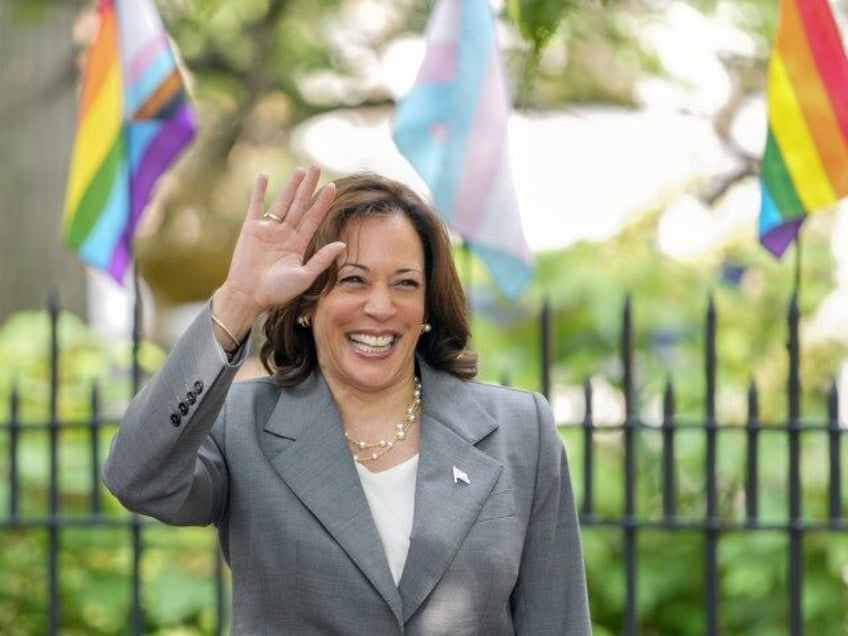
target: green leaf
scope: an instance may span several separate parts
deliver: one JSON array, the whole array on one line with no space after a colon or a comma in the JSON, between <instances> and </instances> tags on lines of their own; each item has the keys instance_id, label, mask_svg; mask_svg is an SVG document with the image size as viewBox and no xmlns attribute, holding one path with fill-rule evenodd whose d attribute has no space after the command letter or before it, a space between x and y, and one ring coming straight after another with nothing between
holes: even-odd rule
<instances>
[{"instance_id":1,"label":"green leaf","mask_svg":"<svg viewBox=\"0 0 848 636\"><path fill-rule=\"evenodd\" d=\"M570 0L507 0L507 12L511 19L517 26L522 36L531 46L536 56L541 51L555 32L563 19L567 9L574 5Z\"/></svg>"}]
</instances>

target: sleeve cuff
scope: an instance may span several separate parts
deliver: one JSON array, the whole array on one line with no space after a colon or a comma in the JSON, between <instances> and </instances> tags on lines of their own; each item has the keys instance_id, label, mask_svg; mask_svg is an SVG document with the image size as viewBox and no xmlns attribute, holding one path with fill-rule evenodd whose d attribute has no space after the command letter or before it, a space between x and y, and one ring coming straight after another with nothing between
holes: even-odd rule
<instances>
[{"instance_id":1,"label":"sleeve cuff","mask_svg":"<svg viewBox=\"0 0 848 636\"><path fill-rule=\"evenodd\" d=\"M249 331L243 339L239 347L228 353L222 346L214 334L214 323L211 318L211 299L206 309L210 315L208 320L209 327L217 354L222 363L228 367L240 367L249 356L250 348L249 344L253 330Z\"/></svg>"}]
</instances>

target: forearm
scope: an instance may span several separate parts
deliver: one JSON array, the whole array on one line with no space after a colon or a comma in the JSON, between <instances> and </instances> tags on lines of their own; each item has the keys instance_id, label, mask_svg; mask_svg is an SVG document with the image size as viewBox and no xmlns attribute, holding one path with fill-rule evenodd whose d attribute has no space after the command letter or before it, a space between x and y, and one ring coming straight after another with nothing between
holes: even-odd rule
<instances>
[{"instance_id":1,"label":"forearm","mask_svg":"<svg viewBox=\"0 0 848 636\"><path fill-rule=\"evenodd\" d=\"M237 365L226 364L213 335L211 318L207 307L198 316L174 348L162 368L132 401L113 440L103 471L103 480L109 490L129 509L174 523L209 523L216 504L216 475L214 446L206 450L201 462L200 450L220 412L228 389L237 370Z\"/></svg>"}]
</instances>

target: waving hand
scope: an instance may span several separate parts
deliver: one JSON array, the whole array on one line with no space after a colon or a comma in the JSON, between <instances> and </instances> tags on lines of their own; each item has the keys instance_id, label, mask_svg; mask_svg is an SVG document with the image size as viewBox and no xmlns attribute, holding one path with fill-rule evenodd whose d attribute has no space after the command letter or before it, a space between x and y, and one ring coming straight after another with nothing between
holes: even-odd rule
<instances>
[{"instance_id":1,"label":"waving hand","mask_svg":"<svg viewBox=\"0 0 848 636\"><path fill-rule=\"evenodd\" d=\"M345 247L342 242L334 242L322 247L305 263L303 259L306 248L331 205L336 192L332 182L323 187L313 199L320 176L320 170L314 166L306 170L296 169L266 211L263 204L268 185L268 178L262 174L257 180L235 248L226 281L214 294L212 303L214 316L226 325L230 333L218 333L220 342L228 350L233 348L231 336L241 339L260 313L276 305L285 304L306 290L320 273L329 267Z\"/></svg>"}]
</instances>

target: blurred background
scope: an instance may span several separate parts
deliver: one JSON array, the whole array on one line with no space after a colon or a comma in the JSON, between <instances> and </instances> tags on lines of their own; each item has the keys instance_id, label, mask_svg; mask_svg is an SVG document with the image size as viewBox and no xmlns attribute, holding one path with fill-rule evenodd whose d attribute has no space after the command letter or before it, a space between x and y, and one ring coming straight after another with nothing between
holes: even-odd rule
<instances>
[{"instance_id":1,"label":"blurred background","mask_svg":"<svg viewBox=\"0 0 848 636\"><path fill-rule=\"evenodd\" d=\"M759 389L759 418L767 424L787 417L787 307L794 292L800 309L800 394L804 416L815 422L826 417L829 391L844 384L848 333L848 212L840 206L809 218L801 234L801 246L778 261L757 244L758 168L766 134L765 74L777 10L776 0L520 0L495 3L498 41L510 77L514 111L509 122L510 158L526 236L535 256L535 278L519 300L503 299L480 264L457 245L456 258L468 292L482 379L548 392L559 422L573 425L585 417L585 384L593 387L598 422L620 423L625 415L621 347L623 308L631 300L639 419L658 425L667 381L674 380L677 413L695 418L705 412L704 321L709 306L717 317L716 419L724 425L745 423L752 383ZM426 187L395 147L389 134L395 103L411 88L424 53L423 31L433 3L412 0L156 0L175 46L198 120L198 137L160 182L135 241L137 281L121 285L81 264L59 237L82 61L94 27L95 4L84 0L0 0L0 371L0 410L23 427L90 416L92 385L97 387L99 414L106 420L117 418L140 379L132 367L149 374L223 277L254 179L263 171L279 186L294 166L318 163L327 179L355 170L373 170L403 180L427 196ZM144 634L215 633L212 539L208 531L154 529L147 533ZM126 634L132 596L123 574L132 555L111 530L68 530L57 557L66 565L58 581L64 634ZM783 534L765 533L729 543L720 557L723 634L788 634L784 592L787 582ZM639 602L640 630L646 634L703 634L702 584L683 563L700 559L699 535L669 546L663 536L645 539ZM52 592L39 579L49 535L22 531L7 522L0 557L0 633L46 634L44 608ZM848 541L843 533L810 535L803 618L810 634L848 634ZM596 634L620 633L625 583L608 578L623 558L612 537L599 530L585 537ZM50 455L35 438L12 460L10 435L0 436L0 470L24 470L20 485L0 490L0 503L18 519L47 505L43 487L51 478ZM84 499L96 478L80 475L86 439L70 433L58 449L65 511ZM814 502L828 496L819 447L808 449L805 497ZM720 467L729 507L739 495L743 460L730 443ZM763 483L776 483L772 508L782 515L785 457L763 456ZM681 458L696 474L688 486L700 493L703 447L695 443ZM620 509L620 474L604 483L610 509ZM50 302L57 309L59 360L51 360ZM586 463L576 438L563 433L578 470ZM543 342L541 316L548 316L551 342ZM121 514L113 502L106 501L106 513Z\"/></svg>"}]
</instances>

